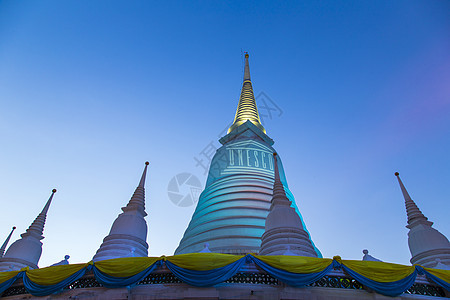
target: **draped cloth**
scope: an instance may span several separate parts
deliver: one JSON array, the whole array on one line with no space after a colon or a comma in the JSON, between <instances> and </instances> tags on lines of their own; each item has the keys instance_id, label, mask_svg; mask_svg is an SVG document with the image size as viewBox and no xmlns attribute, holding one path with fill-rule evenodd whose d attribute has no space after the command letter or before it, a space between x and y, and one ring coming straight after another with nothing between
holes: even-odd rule
<instances>
[{"instance_id":1,"label":"draped cloth","mask_svg":"<svg viewBox=\"0 0 450 300\"><path fill-rule=\"evenodd\" d=\"M410 266L372 261L341 260L339 256L332 259L295 256L262 256L249 254L245 256L210 253L193 253L164 257L133 257L121 258L83 264L62 265L32 270L25 268L19 271L0 272L0 293L4 292L19 279L23 280L24 286L29 293L35 296L43 296L58 293L81 278L88 272L92 271L96 280L103 286L109 288L122 288L136 285L151 273L165 266L178 278L185 283L197 287L213 286L225 282L241 270L244 265L252 263L267 273L288 285L295 287L300 287L314 283L328 274L334 269L341 269L351 277L370 289L378 293L389 296L398 296L410 288L414 283L417 275L425 275L429 281L450 292L450 271L427 268L418 265Z\"/></svg>"},{"instance_id":2,"label":"draped cloth","mask_svg":"<svg viewBox=\"0 0 450 300\"><path fill-rule=\"evenodd\" d=\"M167 257L165 263L168 268L174 275L187 284L200 287L212 286L224 282L236 274L244 264L246 260L245 256L237 255L232 255L212 253L191 253Z\"/></svg>"},{"instance_id":3,"label":"draped cloth","mask_svg":"<svg viewBox=\"0 0 450 300\"><path fill-rule=\"evenodd\" d=\"M277 255L279 256L251 256L254 263L269 274L281 281L291 286L300 287L313 283L325 276L332 268L332 259L325 259L309 257L287 256Z\"/></svg>"},{"instance_id":4,"label":"draped cloth","mask_svg":"<svg viewBox=\"0 0 450 300\"><path fill-rule=\"evenodd\" d=\"M381 294L394 297L401 294L410 288L415 281L417 274L416 268L413 266L409 266L373 261L366 261L344 260L340 262L343 270L353 278L365 286Z\"/></svg>"},{"instance_id":5,"label":"draped cloth","mask_svg":"<svg viewBox=\"0 0 450 300\"><path fill-rule=\"evenodd\" d=\"M161 265L160 258L154 257L128 257L124 258L113 259L101 261L94 263L93 271L95 277L99 283L108 288L120 288L137 284L139 282L146 277L158 267Z\"/></svg>"}]
</instances>

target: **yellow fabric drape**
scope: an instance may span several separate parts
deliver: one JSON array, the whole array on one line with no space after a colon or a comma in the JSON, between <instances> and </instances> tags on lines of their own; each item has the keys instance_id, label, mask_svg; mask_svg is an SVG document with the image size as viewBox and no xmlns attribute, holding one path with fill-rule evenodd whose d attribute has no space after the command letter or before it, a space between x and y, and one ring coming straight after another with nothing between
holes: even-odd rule
<instances>
[{"instance_id":1,"label":"yellow fabric drape","mask_svg":"<svg viewBox=\"0 0 450 300\"><path fill-rule=\"evenodd\" d=\"M425 270L435 276L441 279L450 284L450 270L444 270L438 269L426 268L424 267Z\"/></svg>"},{"instance_id":2,"label":"yellow fabric drape","mask_svg":"<svg viewBox=\"0 0 450 300\"><path fill-rule=\"evenodd\" d=\"M359 274L365 277L378 282L391 282L400 280L410 275L415 271L415 267L383 262L371 261L344 260L343 260L342 259L342 264Z\"/></svg>"},{"instance_id":3,"label":"yellow fabric drape","mask_svg":"<svg viewBox=\"0 0 450 300\"><path fill-rule=\"evenodd\" d=\"M183 254L172 256L166 257L167 260L179 267L192 270L201 271L205 271L223 267L230 264L235 262L240 259L244 257L243 255L234 255L214 253L191 253L189 254Z\"/></svg>"},{"instance_id":4,"label":"yellow fabric drape","mask_svg":"<svg viewBox=\"0 0 450 300\"><path fill-rule=\"evenodd\" d=\"M332 263L332 259L322 258L309 257L297 256L286 256L282 255L266 256L261 256L255 255L255 257L267 264L273 267L286 271L293 273L300 273L305 274L321 272Z\"/></svg>"},{"instance_id":5,"label":"yellow fabric drape","mask_svg":"<svg viewBox=\"0 0 450 300\"><path fill-rule=\"evenodd\" d=\"M58 283L62 281L75 273L88 266L88 264L70 264L68 265L64 265L52 266L40 269L35 269L26 271L27 277L33 282L40 285L53 285Z\"/></svg>"},{"instance_id":6,"label":"yellow fabric drape","mask_svg":"<svg viewBox=\"0 0 450 300\"><path fill-rule=\"evenodd\" d=\"M95 265L98 270L112 277L129 277L144 271L159 260L167 260L180 267L186 269L200 271L206 271L226 266L235 262L245 257L241 255L233 255L213 253L192 253L165 257L134 257L120 258L96 262ZM358 274L377 282L392 282L400 280L412 274L415 270L415 266L407 266L390 263L369 261L343 260L339 259L338 262L349 268ZM321 272L332 263L332 259L295 256L262 256L254 255L254 257L271 266L278 269L293 273L307 274ZM91 262L86 264L76 264L55 266L39 269L25 271L29 279L33 282L40 285L53 285L58 283L91 264ZM428 272L446 282L450 284L450 271L428 268L423 268ZM7 272L0 272L0 284L16 276L21 271L9 271Z\"/></svg>"},{"instance_id":7,"label":"yellow fabric drape","mask_svg":"<svg viewBox=\"0 0 450 300\"><path fill-rule=\"evenodd\" d=\"M0 284L12 278L17 275L20 271L9 271L5 272L0 272Z\"/></svg>"},{"instance_id":8,"label":"yellow fabric drape","mask_svg":"<svg viewBox=\"0 0 450 300\"><path fill-rule=\"evenodd\" d=\"M94 263L96 268L100 271L110 276L117 277L127 277L135 275L143 271L148 268L156 262L162 258L158 257L126 257L124 258L119 258L101 261Z\"/></svg>"}]
</instances>

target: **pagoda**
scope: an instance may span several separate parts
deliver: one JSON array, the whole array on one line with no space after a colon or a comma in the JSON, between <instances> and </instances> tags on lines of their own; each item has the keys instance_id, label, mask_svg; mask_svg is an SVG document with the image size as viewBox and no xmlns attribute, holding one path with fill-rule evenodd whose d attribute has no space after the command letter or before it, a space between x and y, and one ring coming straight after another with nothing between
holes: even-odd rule
<instances>
[{"instance_id":1,"label":"pagoda","mask_svg":"<svg viewBox=\"0 0 450 300\"><path fill-rule=\"evenodd\" d=\"M239 101L234 120L226 135L219 140L222 145L217 151L212 159L205 188L201 194L194 213L175 254L199 252L204 248L205 243L209 243L209 251L217 253L236 254L259 253L261 245L261 237L265 231L265 222L270 210L274 183L274 161L272 153L276 152L273 147L274 141L266 134L266 130L261 123L256 103L250 76L249 61L249 55L245 54L244 77ZM278 158L279 176L287 197L300 220L309 240L309 235L295 202L294 196L289 190L280 156ZM317 256L322 257L319 251L314 245L314 250Z\"/></svg>"},{"instance_id":2,"label":"pagoda","mask_svg":"<svg viewBox=\"0 0 450 300\"><path fill-rule=\"evenodd\" d=\"M397 178L405 201L405 205L407 216L407 221L408 225L406 226L409 230L408 235L408 244L411 254L410 264L418 264L426 267L433 268L450 269L450 243L447 237L432 227L433 223L426 218L412 199L406 189L400 177L398 171L394 174Z\"/></svg>"}]
</instances>

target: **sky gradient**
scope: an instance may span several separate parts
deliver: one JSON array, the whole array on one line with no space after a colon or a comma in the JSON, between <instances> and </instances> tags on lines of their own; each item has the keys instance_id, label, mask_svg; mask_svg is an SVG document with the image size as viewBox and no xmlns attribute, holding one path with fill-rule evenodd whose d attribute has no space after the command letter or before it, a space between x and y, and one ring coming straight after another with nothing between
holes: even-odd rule
<instances>
[{"instance_id":1,"label":"sky gradient","mask_svg":"<svg viewBox=\"0 0 450 300\"><path fill-rule=\"evenodd\" d=\"M239 97L243 73L243 50L250 53L250 69L255 96L264 91L277 113L264 119L264 125L282 159L288 183L314 242L326 258L338 255L345 259L361 259L363 249L383 261L409 264L404 200L393 172L398 171L413 200L441 233L450 238L450 5L448 1L305 1L281 3L268 1L204 2L96 1L1 1L0 6L0 196L3 212L0 222L0 242L6 237L13 225L18 226L11 243L25 231L43 207L53 187L58 189L47 218L41 267L60 261L68 253L72 263L89 261L109 231L111 225L138 185L145 161L149 161L146 192L149 256L173 255L196 205L181 207L171 202L167 193L168 183L177 174L185 172L195 175L204 187L206 176L194 159L212 142L218 146L219 135L233 120Z\"/></svg>"}]
</instances>

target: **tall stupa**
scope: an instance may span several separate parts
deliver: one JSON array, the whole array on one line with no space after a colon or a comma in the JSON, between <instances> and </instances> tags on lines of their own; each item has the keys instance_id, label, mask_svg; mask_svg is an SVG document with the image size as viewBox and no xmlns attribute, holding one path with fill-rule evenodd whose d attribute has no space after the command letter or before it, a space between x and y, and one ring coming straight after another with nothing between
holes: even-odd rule
<instances>
[{"instance_id":1,"label":"tall stupa","mask_svg":"<svg viewBox=\"0 0 450 300\"><path fill-rule=\"evenodd\" d=\"M175 254L199 252L204 248L205 243L209 243L209 249L213 252L219 253L236 254L259 253L261 244L261 237L265 230L265 221L270 209L274 182L274 166L273 153L277 151L271 146L275 143L266 133L265 127L261 124L250 77L248 55L246 53L243 83L239 101L234 121L226 135L219 140L222 145L217 151L212 159L205 188L201 194L194 213ZM296 212L302 221L303 230L309 234L306 228L293 196L288 187L280 157L278 157L278 165L281 181L287 196ZM320 251L314 246L317 256L321 257Z\"/></svg>"}]
</instances>

